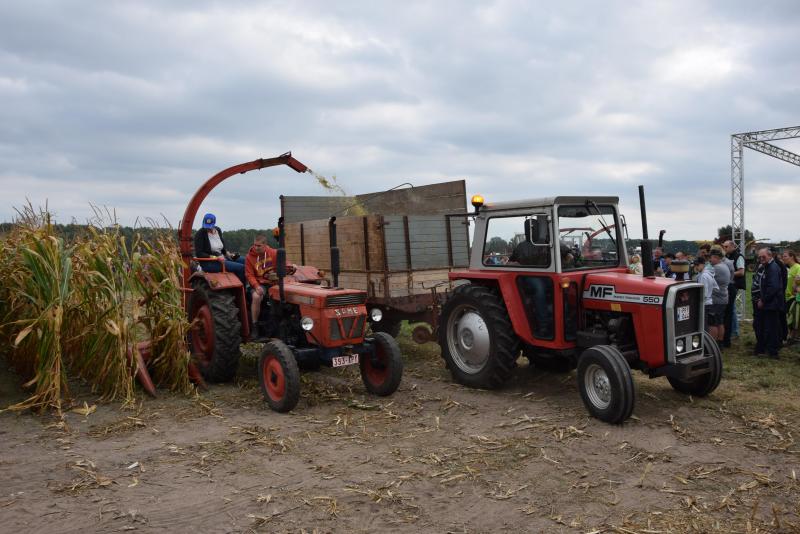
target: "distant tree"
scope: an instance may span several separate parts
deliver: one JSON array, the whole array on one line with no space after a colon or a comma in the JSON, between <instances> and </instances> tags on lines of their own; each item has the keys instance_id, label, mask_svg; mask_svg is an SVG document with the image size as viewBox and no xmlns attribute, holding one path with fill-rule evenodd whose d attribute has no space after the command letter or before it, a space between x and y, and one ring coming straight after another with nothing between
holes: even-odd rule
<instances>
[{"instance_id":1,"label":"distant tree","mask_svg":"<svg viewBox=\"0 0 800 534\"><path fill-rule=\"evenodd\" d=\"M485 253L501 253L506 254L509 250L509 245L507 241L500 237L495 236L497 237L493 237L489 240L485 249Z\"/></svg>"},{"instance_id":2,"label":"distant tree","mask_svg":"<svg viewBox=\"0 0 800 534\"><path fill-rule=\"evenodd\" d=\"M718 228L718 241L721 242L732 239L732 225L727 225L722 227ZM749 242L755 239L753 233L748 230L745 230L745 241Z\"/></svg>"}]
</instances>

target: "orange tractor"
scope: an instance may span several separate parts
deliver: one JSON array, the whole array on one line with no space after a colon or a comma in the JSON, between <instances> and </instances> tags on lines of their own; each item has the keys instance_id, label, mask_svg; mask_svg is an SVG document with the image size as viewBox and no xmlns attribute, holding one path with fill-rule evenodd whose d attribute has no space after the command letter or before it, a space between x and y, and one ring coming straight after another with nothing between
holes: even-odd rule
<instances>
[{"instance_id":1,"label":"orange tractor","mask_svg":"<svg viewBox=\"0 0 800 534\"><path fill-rule=\"evenodd\" d=\"M258 376L266 402L274 411L287 412L294 408L299 400L299 368L317 369L322 365L336 367L359 364L364 386L370 393L381 396L391 395L400 385L403 367L400 350L396 340L387 334L378 331L366 338L367 325L381 320L381 310L371 309L369 319L366 304L367 292L338 287L338 252L335 220L333 216L329 223L330 233L332 286L327 286L318 269L308 266L297 266L290 275L287 271L284 244L283 219L279 219L279 247L277 251L277 283L270 288L260 317L266 318L264 328L270 338L263 348L258 365ZM193 257L192 248L192 224L202 202L211 190L230 176L277 165L286 165L298 172L307 172L307 167L287 153L274 158L257 160L228 168L215 175L199 188L187 207L179 227L180 248L184 263L183 280L187 296L185 306L192 323L190 340L195 378L215 382L229 381L235 376L241 354L240 344L251 340L247 290L236 275L226 271L222 261L220 273L203 272L202 263L219 259Z\"/></svg>"}]
</instances>

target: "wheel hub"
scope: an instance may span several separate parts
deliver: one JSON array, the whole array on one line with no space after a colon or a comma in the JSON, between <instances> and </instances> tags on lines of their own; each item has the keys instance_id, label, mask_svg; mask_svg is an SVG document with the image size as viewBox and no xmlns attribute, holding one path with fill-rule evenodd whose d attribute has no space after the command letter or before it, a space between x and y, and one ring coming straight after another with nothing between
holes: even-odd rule
<instances>
[{"instance_id":1,"label":"wheel hub","mask_svg":"<svg viewBox=\"0 0 800 534\"><path fill-rule=\"evenodd\" d=\"M456 365L464 372L472 374L480 372L485 366L490 356L491 340L487 325L478 311L471 307L465 306L461 309L455 310L448 326L449 333L448 338L450 352Z\"/></svg>"},{"instance_id":2,"label":"wheel hub","mask_svg":"<svg viewBox=\"0 0 800 534\"><path fill-rule=\"evenodd\" d=\"M585 373L584 383L587 394L593 405L600 409L605 409L610 405L612 398L611 385L610 380L605 370L600 366L596 364L592 364L587 369Z\"/></svg>"}]
</instances>

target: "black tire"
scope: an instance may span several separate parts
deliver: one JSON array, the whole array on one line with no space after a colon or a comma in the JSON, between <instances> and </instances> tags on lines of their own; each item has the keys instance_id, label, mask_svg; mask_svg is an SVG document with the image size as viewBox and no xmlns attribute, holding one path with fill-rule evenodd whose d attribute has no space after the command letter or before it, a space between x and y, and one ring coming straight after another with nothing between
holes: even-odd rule
<instances>
[{"instance_id":1,"label":"black tire","mask_svg":"<svg viewBox=\"0 0 800 534\"><path fill-rule=\"evenodd\" d=\"M198 367L204 379L210 382L227 382L235 378L241 354L240 347L242 341L239 311L233 292L223 290L213 291L203 284L197 284L191 294L189 307L191 320L193 324L190 335L190 345Z\"/></svg>"},{"instance_id":2,"label":"black tire","mask_svg":"<svg viewBox=\"0 0 800 534\"><path fill-rule=\"evenodd\" d=\"M282 413L289 412L297 405L300 395L300 374L296 360L290 348L280 340L273 340L266 344L259 358L258 371L259 381L265 400L272 410Z\"/></svg>"},{"instance_id":3,"label":"black tire","mask_svg":"<svg viewBox=\"0 0 800 534\"><path fill-rule=\"evenodd\" d=\"M401 352L397 341L386 332L375 332L373 338L375 349L374 355L366 354L361 354L359 360L360 369L362 380L368 392L380 396L388 396L395 392L399 386L402 378L403 364Z\"/></svg>"},{"instance_id":4,"label":"black tire","mask_svg":"<svg viewBox=\"0 0 800 534\"><path fill-rule=\"evenodd\" d=\"M383 332L389 334L392 338L397 338L401 329L401 320L388 318L384 317L381 321L369 323L373 333Z\"/></svg>"},{"instance_id":5,"label":"black tire","mask_svg":"<svg viewBox=\"0 0 800 534\"><path fill-rule=\"evenodd\" d=\"M482 286L466 284L456 288L443 307L439 330L439 343L444 360L453 377L457 382L471 387L491 389L497 388L507 381L516 366L516 360L519 353L519 341L515 334L504 303L496 291Z\"/></svg>"},{"instance_id":6,"label":"black tire","mask_svg":"<svg viewBox=\"0 0 800 534\"><path fill-rule=\"evenodd\" d=\"M631 371L627 362L619 350L612 346L606 345L599 345L586 349L581 355L578 363L577 372L578 387L584 404L591 415L605 422L615 424L623 423L632 414L635 402L635 391Z\"/></svg>"},{"instance_id":7,"label":"black tire","mask_svg":"<svg viewBox=\"0 0 800 534\"><path fill-rule=\"evenodd\" d=\"M668 380L673 389L681 393L688 394L699 397L705 397L714 391L720 383L722 377L723 369L722 355L717 343L707 332L703 332L703 342L704 352L710 355L710 372L693 378L688 381L682 381L676 378L668 377Z\"/></svg>"}]
</instances>

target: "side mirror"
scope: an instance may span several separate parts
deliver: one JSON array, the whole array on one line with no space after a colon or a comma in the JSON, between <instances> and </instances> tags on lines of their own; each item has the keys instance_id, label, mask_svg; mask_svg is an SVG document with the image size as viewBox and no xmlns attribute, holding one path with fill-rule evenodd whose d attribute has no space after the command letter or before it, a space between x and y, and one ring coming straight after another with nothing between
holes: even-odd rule
<instances>
[{"instance_id":1,"label":"side mirror","mask_svg":"<svg viewBox=\"0 0 800 534\"><path fill-rule=\"evenodd\" d=\"M548 217L545 215L536 215L536 235L534 236L535 244L549 244L549 234Z\"/></svg>"}]
</instances>

